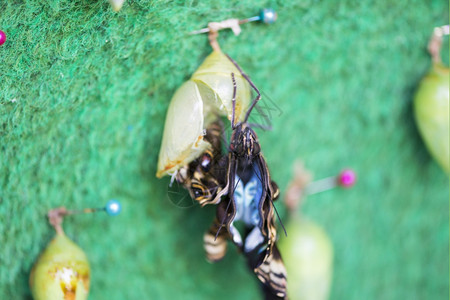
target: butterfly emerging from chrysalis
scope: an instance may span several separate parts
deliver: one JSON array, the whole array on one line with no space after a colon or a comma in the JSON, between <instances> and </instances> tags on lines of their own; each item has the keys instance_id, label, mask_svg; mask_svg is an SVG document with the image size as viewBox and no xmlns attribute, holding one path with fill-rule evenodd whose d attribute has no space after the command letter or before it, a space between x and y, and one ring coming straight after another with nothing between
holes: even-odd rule
<instances>
[{"instance_id":1,"label":"butterfly emerging from chrysalis","mask_svg":"<svg viewBox=\"0 0 450 300\"><path fill-rule=\"evenodd\" d=\"M261 147L256 134L248 122L250 114L261 97L259 90L233 59L222 53L216 39L217 33L209 26L210 41L214 51L186 83L179 88L172 99L167 115L162 144L159 157L157 176L169 175L188 190L192 198L201 205L213 204L217 205L215 220L204 236L204 246L208 260L214 262L224 258L227 248L227 240L231 240L244 254L250 268L261 282L265 293L277 298L286 298L286 271L276 244L277 236L274 219L275 207L272 203L279 197L279 190L275 182L271 180L269 170L261 151ZM223 150L223 145L226 140L223 133L226 126L219 116L226 116L232 131L229 146ZM256 97L251 101L251 88L257 93Z\"/></svg>"}]
</instances>

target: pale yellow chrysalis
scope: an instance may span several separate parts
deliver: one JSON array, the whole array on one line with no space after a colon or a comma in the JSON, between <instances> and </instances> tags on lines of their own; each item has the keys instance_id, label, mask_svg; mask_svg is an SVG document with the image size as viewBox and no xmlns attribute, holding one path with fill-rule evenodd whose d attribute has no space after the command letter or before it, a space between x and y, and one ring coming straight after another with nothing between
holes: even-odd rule
<instances>
[{"instance_id":1,"label":"pale yellow chrysalis","mask_svg":"<svg viewBox=\"0 0 450 300\"><path fill-rule=\"evenodd\" d=\"M167 113L163 137L159 157L157 177L161 177L174 172L180 167L192 161L202 153L211 145L203 140L204 118L203 110L204 106L198 87L193 81L187 81L178 89L172 99Z\"/></svg>"},{"instance_id":2,"label":"pale yellow chrysalis","mask_svg":"<svg viewBox=\"0 0 450 300\"><path fill-rule=\"evenodd\" d=\"M280 236L279 247L280 251L286 266L288 278L288 291L289 299L296 300L328 300L331 288L333 268L333 247L330 239L324 230L312 221L302 217L294 215L285 228L289 234L289 237Z\"/></svg>"},{"instance_id":3,"label":"pale yellow chrysalis","mask_svg":"<svg viewBox=\"0 0 450 300\"><path fill-rule=\"evenodd\" d=\"M30 276L30 286L34 300L86 300L88 297L90 281L90 267L86 256L83 250L61 232L56 234L55 238L51 241L34 266Z\"/></svg>"},{"instance_id":4,"label":"pale yellow chrysalis","mask_svg":"<svg viewBox=\"0 0 450 300\"><path fill-rule=\"evenodd\" d=\"M430 153L449 176L450 174L450 115L449 111L450 107L449 77L450 73L450 69L442 63L441 50L444 36L449 35L450 27L448 24L443 26L434 28L431 38L428 44L428 50L432 59L432 65L427 75L421 80L420 85L414 97L414 114L419 131Z\"/></svg>"},{"instance_id":5,"label":"pale yellow chrysalis","mask_svg":"<svg viewBox=\"0 0 450 300\"><path fill-rule=\"evenodd\" d=\"M433 63L432 67L428 74L422 79L419 87L416 93L414 101L414 113L419 131L429 151L446 173L450 174L450 116L449 111L450 107L449 102L449 68L440 63Z\"/></svg>"},{"instance_id":6,"label":"pale yellow chrysalis","mask_svg":"<svg viewBox=\"0 0 450 300\"><path fill-rule=\"evenodd\" d=\"M236 103L236 121L242 121L251 100L250 86L233 63L221 52L214 50L205 60L189 80L178 89L172 99L167 113L161 148L160 149L157 173L158 178L172 174L201 155L211 145L203 139L206 127L220 116L225 116L231 121L233 87L231 73L235 74L237 86Z\"/></svg>"}]
</instances>

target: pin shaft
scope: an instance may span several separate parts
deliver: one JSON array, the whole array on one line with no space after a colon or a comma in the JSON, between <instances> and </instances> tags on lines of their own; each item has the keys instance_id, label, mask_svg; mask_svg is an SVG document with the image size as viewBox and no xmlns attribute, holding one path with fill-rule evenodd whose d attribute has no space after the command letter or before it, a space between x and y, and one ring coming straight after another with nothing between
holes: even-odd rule
<instances>
[{"instance_id":1,"label":"pin shaft","mask_svg":"<svg viewBox=\"0 0 450 300\"><path fill-rule=\"evenodd\" d=\"M98 211L105 210L105 207L101 208L87 208L80 210L68 210L66 213L66 215L82 214L87 213L93 213Z\"/></svg>"},{"instance_id":2,"label":"pin shaft","mask_svg":"<svg viewBox=\"0 0 450 300\"><path fill-rule=\"evenodd\" d=\"M309 195L319 193L333 188L337 186L337 180L335 176L334 176L312 182L305 187L304 193L305 195Z\"/></svg>"}]
</instances>

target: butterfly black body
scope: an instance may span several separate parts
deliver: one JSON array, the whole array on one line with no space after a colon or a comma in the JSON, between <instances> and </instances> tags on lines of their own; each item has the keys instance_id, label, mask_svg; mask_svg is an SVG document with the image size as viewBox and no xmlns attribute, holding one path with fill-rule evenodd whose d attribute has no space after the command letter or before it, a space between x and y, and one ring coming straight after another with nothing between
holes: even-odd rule
<instances>
[{"instance_id":1,"label":"butterfly black body","mask_svg":"<svg viewBox=\"0 0 450 300\"><path fill-rule=\"evenodd\" d=\"M274 297L286 298L287 278L286 271L280 254L276 246L277 234L274 222L274 213L276 209L273 203L278 197L280 193L277 184L271 180L269 169L261 152L261 147L255 132L247 122L250 113L260 98L260 92L247 76L233 60L229 58L235 65L244 77L257 93L256 97L247 112L244 121L237 123L235 119L235 110L236 82L233 74L231 74L233 86L233 111L231 123L233 131L231 136L227 159L228 166L226 176L226 184L217 195L214 201L218 203L217 212L217 218L210 232L216 232L215 241L221 242L224 236L228 236L242 251L247 258L248 265L254 272L263 285L265 290L270 292ZM240 233L234 225L237 221L243 223L244 232ZM214 244L210 234L207 241L212 245ZM222 230L227 232L221 234Z\"/></svg>"},{"instance_id":2,"label":"butterfly black body","mask_svg":"<svg viewBox=\"0 0 450 300\"><path fill-rule=\"evenodd\" d=\"M260 150L260 145L255 132L245 123L237 125L231 137L230 150L228 154L228 166L226 185L218 195L221 199L217 209L216 229L215 233L225 231L227 236L240 248L246 257L248 264L268 291L280 298L286 297L286 272L276 245L277 234L274 222L274 208L273 203L279 196L278 186L271 180L268 167ZM244 193L246 199L242 200L244 194L235 192L240 185L246 186L255 176L259 182L257 193ZM243 210L254 209L258 216L252 220L242 218L236 219L239 214L239 209ZM238 221L242 222L245 229L242 235L233 224ZM253 206L241 205L242 201L257 204ZM212 241L212 234L214 230L211 230L209 241Z\"/></svg>"}]
</instances>

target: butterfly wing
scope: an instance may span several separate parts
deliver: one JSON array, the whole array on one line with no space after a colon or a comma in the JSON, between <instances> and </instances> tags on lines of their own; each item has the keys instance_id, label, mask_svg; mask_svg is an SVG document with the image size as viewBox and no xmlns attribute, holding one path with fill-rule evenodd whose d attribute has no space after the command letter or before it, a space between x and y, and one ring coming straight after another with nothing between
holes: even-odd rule
<instances>
[{"instance_id":1,"label":"butterfly wing","mask_svg":"<svg viewBox=\"0 0 450 300\"><path fill-rule=\"evenodd\" d=\"M257 277L270 293L278 297L284 299L287 295L287 273L279 251L276 245L274 243L271 254L265 259L261 265L254 270Z\"/></svg>"}]
</instances>

